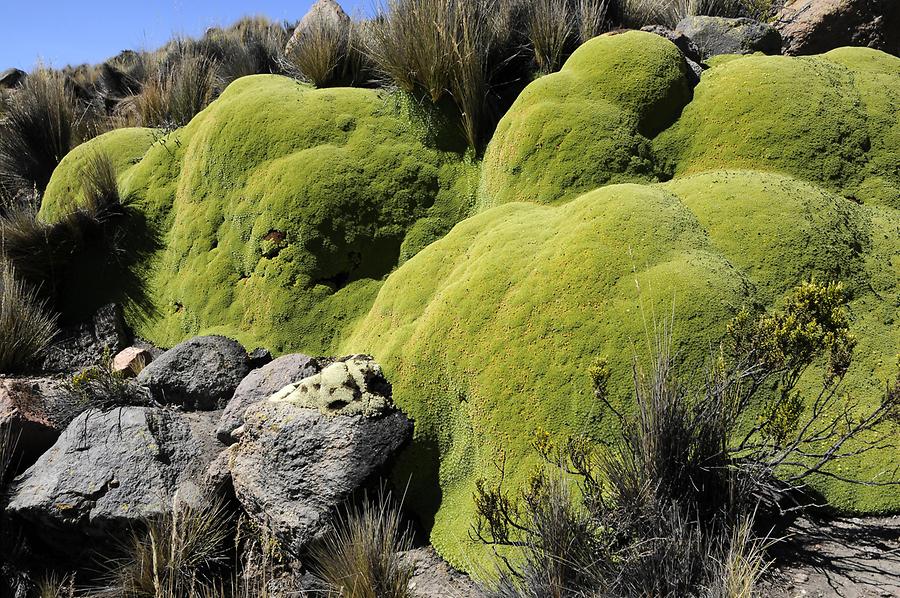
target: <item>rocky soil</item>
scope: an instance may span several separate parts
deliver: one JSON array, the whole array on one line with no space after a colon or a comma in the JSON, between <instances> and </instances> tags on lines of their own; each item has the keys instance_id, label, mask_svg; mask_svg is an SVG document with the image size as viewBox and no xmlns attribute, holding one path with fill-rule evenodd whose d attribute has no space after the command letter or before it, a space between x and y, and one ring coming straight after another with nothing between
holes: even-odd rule
<instances>
[{"instance_id":1,"label":"rocky soil","mask_svg":"<svg viewBox=\"0 0 900 598\"><path fill-rule=\"evenodd\" d=\"M840 519L828 522L800 522L802 534L787 542L778 552L779 561L773 565L763 586L761 595L773 598L822 598L836 596L843 598L883 598L900 596L900 516Z\"/></svg>"}]
</instances>

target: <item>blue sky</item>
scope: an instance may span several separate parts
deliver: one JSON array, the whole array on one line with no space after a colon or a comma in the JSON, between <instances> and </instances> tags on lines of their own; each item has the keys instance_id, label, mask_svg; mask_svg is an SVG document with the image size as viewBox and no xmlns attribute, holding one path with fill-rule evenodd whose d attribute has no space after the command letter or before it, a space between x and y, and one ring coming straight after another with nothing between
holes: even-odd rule
<instances>
[{"instance_id":1,"label":"blue sky","mask_svg":"<svg viewBox=\"0 0 900 598\"><path fill-rule=\"evenodd\" d=\"M0 71L10 67L31 70L39 60L53 67L61 67L67 64L99 63L125 49L151 49L161 46L175 34L198 36L210 26L226 25L245 15L265 15L274 20L296 21L303 16L314 0L53 0L0 0L0 21L3 25L3 34L0 40ZM346 0L341 3L349 14L373 6L372 0Z\"/></svg>"}]
</instances>

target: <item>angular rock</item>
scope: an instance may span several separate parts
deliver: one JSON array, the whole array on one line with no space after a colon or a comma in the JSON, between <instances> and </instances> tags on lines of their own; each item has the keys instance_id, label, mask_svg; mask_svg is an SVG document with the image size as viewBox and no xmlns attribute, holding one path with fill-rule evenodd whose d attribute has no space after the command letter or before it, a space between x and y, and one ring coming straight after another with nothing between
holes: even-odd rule
<instances>
[{"instance_id":1,"label":"angular rock","mask_svg":"<svg viewBox=\"0 0 900 598\"><path fill-rule=\"evenodd\" d=\"M222 336L204 336L190 339L165 352L140 372L136 380L147 387L156 401L162 404L173 404L189 409L210 410L221 409L232 396L240 383L250 371L249 357L243 347L235 341Z\"/></svg>"},{"instance_id":2,"label":"angular rock","mask_svg":"<svg viewBox=\"0 0 900 598\"><path fill-rule=\"evenodd\" d=\"M324 27L333 28L339 31L344 30L349 30L351 19L336 0L317 0L297 25L285 49L285 53L289 55L306 31L313 27Z\"/></svg>"},{"instance_id":3,"label":"angular rock","mask_svg":"<svg viewBox=\"0 0 900 598\"><path fill-rule=\"evenodd\" d=\"M866 46L882 50L900 56L900 3L895 0L788 0L775 17L774 26L781 34L784 54L805 55L823 53L835 48L845 46Z\"/></svg>"},{"instance_id":4,"label":"angular rock","mask_svg":"<svg viewBox=\"0 0 900 598\"><path fill-rule=\"evenodd\" d=\"M285 398L258 402L247 410L240 442L232 447L230 466L235 494L247 513L258 523L272 530L285 551L296 556L327 529L332 511L374 476L412 436L412 423L394 407L388 396L380 409L367 409L351 404L346 405L344 411L324 408L324 412ZM376 381L377 388L361 388L360 401L375 406L371 398L385 389Z\"/></svg>"},{"instance_id":5,"label":"angular rock","mask_svg":"<svg viewBox=\"0 0 900 598\"><path fill-rule=\"evenodd\" d=\"M641 28L641 31L653 33L661 36L674 43L686 58L698 63L702 62L701 54L699 49L692 39L680 31L675 31L659 25L648 25Z\"/></svg>"},{"instance_id":6,"label":"angular rock","mask_svg":"<svg viewBox=\"0 0 900 598\"><path fill-rule=\"evenodd\" d=\"M0 439L9 439L12 443L12 452L10 456L10 466L14 472L31 465L47 450L53 445L62 430L49 413L51 405L43 396L51 383L47 380L41 381L34 379L0 379Z\"/></svg>"},{"instance_id":7,"label":"angular rock","mask_svg":"<svg viewBox=\"0 0 900 598\"><path fill-rule=\"evenodd\" d=\"M50 450L13 482L6 513L28 523L33 536L74 558L87 550L102 547L105 541L121 537L130 528L148 518L170 512L177 490L191 486L216 453L209 451L213 420L207 413L205 423L194 413L195 420L172 410L147 407L124 407L105 412L90 410L79 415L65 430Z\"/></svg>"},{"instance_id":8,"label":"angular rock","mask_svg":"<svg viewBox=\"0 0 900 598\"><path fill-rule=\"evenodd\" d=\"M250 365L251 369L258 369L272 362L273 361L273 357L269 350L262 348L257 348L252 351L249 354Z\"/></svg>"},{"instance_id":9,"label":"angular rock","mask_svg":"<svg viewBox=\"0 0 900 598\"><path fill-rule=\"evenodd\" d=\"M413 569L413 576L409 584L412 598L429 598L446 596L456 598L486 598L486 594L466 575L455 570L438 555L431 546L409 550L401 554L401 563Z\"/></svg>"},{"instance_id":10,"label":"angular rock","mask_svg":"<svg viewBox=\"0 0 900 598\"><path fill-rule=\"evenodd\" d=\"M116 304L109 304L100 308L90 320L80 324L63 328L59 338L48 350L44 360L43 369L48 372L73 372L102 364L104 360L117 353L129 345L130 340L121 307Z\"/></svg>"},{"instance_id":11,"label":"angular rock","mask_svg":"<svg viewBox=\"0 0 900 598\"><path fill-rule=\"evenodd\" d=\"M0 72L0 89L12 89L18 87L23 83L27 76L25 72L16 68L11 68Z\"/></svg>"},{"instance_id":12,"label":"angular rock","mask_svg":"<svg viewBox=\"0 0 900 598\"><path fill-rule=\"evenodd\" d=\"M699 50L701 57L704 61L712 56L723 54L750 54L756 52L762 52L768 54L777 54L781 52L781 37L776 29L767 24L747 18L732 18L705 16L689 16L678 23L675 31L690 38Z\"/></svg>"},{"instance_id":13,"label":"angular rock","mask_svg":"<svg viewBox=\"0 0 900 598\"><path fill-rule=\"evenodd\" d=\"M292 383L302 380L319 372L320 365L317 359L301 354L290 354L281 357L264 366L249 373L241 382L235 391L233 396L226 406L218 427L217 436L223 444L232 444L236 439L232 437L232 432L243 424L245 411L252 404L267 398Z\"/></svg>"},{"instance_id":14,"label":"angular rock","mask_svg":"<svg viewBox=\"0 0 900 598\"><path fill-rule=\"evenodd\" d=\"M134 377L148 365L153 361L153 355L149 350L136 346L132 346L121 351L113 358L112 365L112 371L118 373L122 373L127 377Z\"/></svg>"}]
</instances>

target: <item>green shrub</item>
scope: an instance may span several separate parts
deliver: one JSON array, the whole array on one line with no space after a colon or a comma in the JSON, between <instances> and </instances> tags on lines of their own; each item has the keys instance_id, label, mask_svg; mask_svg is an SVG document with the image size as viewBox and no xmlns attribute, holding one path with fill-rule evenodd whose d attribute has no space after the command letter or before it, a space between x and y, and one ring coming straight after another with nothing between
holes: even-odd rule
<instances>
[{"instance_id":1,"label":"green shrub","mask_svg":"<svg viewBox=\"0 0 900 598\"><path fill-rule=\"evenodd\" d=\"M431 217L441 220L445 232L468 213L474 167L463 163L459 154L437 149L424 128L409 120L403 107L377 91L357 88L313 89L284 76L260 75L237 80L199 117L153 146L140 163L122 176L123 192L143 215L157 238L168 240L165 249L155 254L145 282L153 292L151 318L133 317L134 325L144 337L180 339L186 331L225 325L237 326L236 337L246 344L264 343L276 350L302 338L312 352L327 353L346 325L367 309L382 280L398 262L404 238L418 220ZM45 197L44 208L49 214L63 197ZM186 275L174 278L164 273L174 266ZM268 327L277 321L280 332Z\"/></svg>"},{"instance_id":2,"label":"green shrub","mask_svg":"<svg viewBox=\"0 0 900 598\"><path fill-rule=\"evenodd\" d=\"M409 550L412 546L411 529L403 525L399 506L393 503L389 493L376 501L364 500L360 506L348 507L342 518L336 521L319 544L314 545L311 554L313 561L312 571L321 586L323 595L334 598L407 598L412 595L409 586L413 570L401 562L401 552Z\"/></svg>"},{"instance_id":3,"label":"green shrub","mask_svg":"<svg viewBox=\"0 0 900 598\"><path fill-rule=\"evenodd\" d=\"M673 166L675 177L721 168L776 171L817 183L844 196L870 205L900 206L900 156L895 149L900 141L900 125L895 117L900 106L895 98L900 97L900 58L867 48L843 48L801 60L780 56L746 56L715 66L704 73L702 82L695 89L693 98L676 123L653 140L657 157ZM738 90L752 88L755 93L745 94Z\"/></svg>"},{"instance_id":4,"label":"green shrub","mask_svg":"<svg viewBox=\"0 0 900 598\"><path fill-rule=\"evenodd\" d=\"M857 360L848 371L846 384L864 409L878 404L895 351L897 333L892 327L897 280L886 266L898 247L891 234L897 221L800 181L772 173L719 171L650 186L618 185L604 187L557 206L509 203L468 219L398 268L384 283L372 308L342 343L341 351L364 351L377 357L392 381L396 403L417 422L412 447L400 456L395 480L413 474L409 507L433 524L431 541L445 557L463 567L478 558L457 522L470 520L473 477L491 467L502 449L508 456L510 488L523 488L532 462L524 439L537 425L560 437L580 429L597 439L612 439L620 427L596 401L586 375L597 354L607 355L610 396L619 410L628 410L632 394L630 354L633 343L644 337L639 307L675 303L679 362L699 368L742 305L778 306L808 276L847 281L852 331L858 339ZM895 489L854 485L817 475L810 482L840 509L854 512L892 510L898 499ZM890 456L872 450L846 464L862 477L877 480ZM804 375L804 415L810 412L811 386L825 374L818 366ZM440 496L429 493L430 484L440 485Z\"/></svg>"},{"instance_id":5,"label":"green shrub","mask_svg":"<svg viewBox=\"0 0 900 598\"><path fill-rule=\"evenodd\" d=\"M14 372L32 364L41 357L52 341L57 332L56 316L48 311L46 302L40 299L36 290L17 278L15 270L3 259L0 263L0 372L7 373Z\"/></svg>"},{"instance_id":6,"label":"green shrub","mask_svg":"<svg viewBox=\"0 0 900 598\"><path fill-rule=\"evenodd\" d=\"M617 35L604 35L588 41L570 56L561 71L538 79L527 86L500 121L485 153L479 195L480 207L488 207L509 201L555 202L573 198L585 192L609 183L654 181L667 176L666 165L654 155L650 139L673 122L691 97L682 55L672 43L659 36L644 32L628 32Z\"/></svg>"}]
</instances>

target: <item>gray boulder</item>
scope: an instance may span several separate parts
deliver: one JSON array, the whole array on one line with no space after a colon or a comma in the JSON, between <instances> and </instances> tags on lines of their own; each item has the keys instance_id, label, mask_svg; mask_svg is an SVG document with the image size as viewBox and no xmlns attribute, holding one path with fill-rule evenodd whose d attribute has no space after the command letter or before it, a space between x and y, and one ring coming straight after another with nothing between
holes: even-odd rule
<instances>
[{"instance_id":1,"label":"gray boulder","mask_svg":"<svg viewBox=\"0 0 900 598\"><path fill-rule=\"evenodd\" d=\"M47 351L43 366L44 371L54 373L73 372L102 364L104 359L111 358L129 345L130 341L121 306L114 304L109 304L100 308L90 320L62 329L58 339Z\"/></svg>"},{"instance_id":2,"label":"gray boulder","mask_svg":"<svg viewBox=\"0 0 900 598\"><path fill-rule=\"evenodd\" d=\"M146 520L170 512L177 492L190 492L215 454L212 432L215 421L207 414L183 414L167 409L144 407L124 407L105 412L90 410L79 415L65 430L54 445L31 467L13 481L7 514L28 523L33 535L47 545L75 557L90 549L99 548L112 539L121 539L123 533Z\"/></svg>"},{"instance_id":3,"label":"gray boulder","mask_svg":"<svg viewBox=\"0 0 900 598\"><path fill-rule=\"evenodd\" d=\"M212 410L221 409L232 396L240 383L250 371L249 357L243 347L235 341L222 336L204 336L190 339L165 352L140 372L135 380L148 388L152 396L158 403L179 405L186 409Z\"/></svg>"},{"instance_id":4,"label":"gray boulder","mask_svg":"<svg viewBox=\"0 0 900 598\"><path fill-rule=\"evenodd\" d=\"M704 61L712 56L723 54L750 54L756 52L762 52L768 54L779 54L781 50L781 37L777 30L770 25L746 18L732 18L705 16L688 16L677 24L676 31L689 37L696 45Z\"/></svg>"},{"instance_id":5,"label":"gray boulder","mask_svg":"<svg viewBox=\"0 0 900 598\"><path fill-rule=\"evenodd\" d=\"M244 413L249 406L274 394L289 384L302 380L319 372L320 364L317 359L301 354L290 354L278 358L264 366L251 372L242 380L225 408L217 430L217 436L222 443L229 445L236 441L231 433L244 423Z\"/></svg>"},{"instance_id":6,"label":"gray boulder","mask_svg":"<svg viewBox=\"0 0 900 598\"><path fill-rule=\"evenodd\" d=\"M318 379L319 389L295 384L287 388L308 388L307 393L319 393L310 401L291 396L293 392L280 394L252 405L247 411L239 443L231 447L230 470L236 496L250 517L272 530L284 550L295 556L327 529L332 511L374 476L412 436L412 424L390 401L390 384L374 375L381 370L371 359L356 356L333 364L309 380ZM350 400L341 409L323 399L327 396L340 395L340 401ZM321 384L322 379L339 380L338 370L348 374L340 385Z\"/></svg>"}]
</instances>

